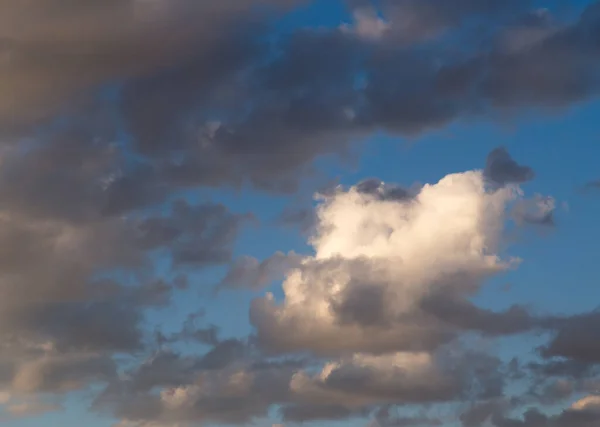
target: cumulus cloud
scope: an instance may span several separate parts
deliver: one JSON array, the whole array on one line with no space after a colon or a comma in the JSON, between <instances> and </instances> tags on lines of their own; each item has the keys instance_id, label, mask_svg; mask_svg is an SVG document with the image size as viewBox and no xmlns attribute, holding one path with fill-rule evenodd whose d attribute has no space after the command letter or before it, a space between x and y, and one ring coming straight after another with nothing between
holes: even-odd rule
<instances>
[{"instance_id":1,"label":"cumulus cloud","mask_svg":"<svg viewBox=\"0 0 600 427\"><path fill-rule=\"evenodd\" d=\"M452 337L453 328L433 314L421 308L422 301L433 294L446 292L459 298L465 298L477 291L482 281L511 267L513 260L502 260L496 252L506 215L506 207L517 195L511 187L492 192L486 190L482 171L448 175L436 184L424 186L412 199L387 198L359 187L339 191L324 200L317 211L318 221L315 234L310 240L316 255L305 257L301 266L291 270L283 284L285 299L279 304L271 296L254 301L251 311L251 320L257 328L259 341L272 350L283 351L309 349L318 353L371 352L432 349Z\"/></svg>"}]
</instances>

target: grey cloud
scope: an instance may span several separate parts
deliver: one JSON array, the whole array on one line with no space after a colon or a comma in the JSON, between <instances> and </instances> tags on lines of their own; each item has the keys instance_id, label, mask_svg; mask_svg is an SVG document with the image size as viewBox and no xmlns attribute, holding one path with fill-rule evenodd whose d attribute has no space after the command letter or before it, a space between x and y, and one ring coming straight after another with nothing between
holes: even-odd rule
<instances>
[{"instance_id":1,"label":"grey cloud","mask_svg":"<svg viewBox=\"0 0 600 427\"><path fill-rule=\"evenodd\" d=\"M182 327L181 331L167 336L161 336L161 341L159 344L184 341L185 342L196 342L202 344L214 346L220 343L219 334L219 328L215 325L199 326L195 323L197 319L203 316L203 313L195 313L188 316Z\"/></svg>"},{"instance_id":2,"label":"grey cloud","mask_svg":"<svg viewBox=\"0 0 600 427\"><path fill-rule=\"evenodd\" d=\"M600 180L594 180L585 184L585 188L590 189L596 189L600 188Z\"/></svg>"},{"instance_id":3,"label":"grey cloud","mask_svg":"<svg viewBox=\"0 0 600 427\"><path fill-rule=\"evenodd\" d=\"M174 202L171 215L149 217L143 220L138 226L140 244L147 250L168 248L175 266L184 265L193 265L197 266L226 263L231 257L231 248L241 223L250 216L233 214L223 205L208 204L193 206L183 200Z\"/></svg>"},{"instance_id":4,"label":"grey cloud","mask_svg":"<svg viewBox=\"0 0 600 427\"><path fill-rule=\"evenodd\" d=\"M274 173L288 177L288 172L296 170L318 154L344 149L349 137L382 128L393 133L414 134L444 125L455 118L489 112L492 107L513 108L522 106L543 107L549 102L563 104L592 95L596 86L595 80L582 80L579 75L599 66L596 52L589 47L585 34L597 27L597 18L583 16L580 21L535 44L526 51L510 52L494 50L469 59L430 57L423 53L382 44L373 46L334 32L304 31L283 42L279 50L286 53L260 73L267 82L256 96L256 109L241 122L232 126L222 126L213 139L214 144L227 150L221 154L235 160L237 147L252 145L256 148L251 156L260 155L261 170L249 171L252 181L264 184L268 174ZM301 148L284 157L280 156L284 147L278 140ZM363 89L356 89L357 75L365 75ZM570 57L554 64L556 54ZM513 62L521 68L521 73L515 73ZM336 54L324 57L324 49ZM543 60L547 63L543 68L536 65ZM275 151L265 151L265 147L276 147ZM270 85L274 85L277 90L273 95ZM585 87L585 92L578 90L579 85ZM574 87L570 82L578 82Z\"/></svg>"},{"instance_id":5,"label":"grey cloud","mask_svg":"<svg viewBox=\"0 0 600 427\"><path fill-rule=\"evenodd\" d=\"M401 416L400 414L402 410L389 404L378 409L374 414L372 423L369 424L369 427L436 427L445 425L443 419L425 415ZM397 409L396 414L392 414L393 407Z\"/></svg>"},{"instance_id":6,"label":"grey cloud","mask_svg":"<svg viewBox=\"0 0 600 427\"><path fill-rule=\"evenodd\" d=\"M503 312L494 312L484 309L478 307L466 299L459 299L450 295L433 295L424 299L422 303L424 309L445 323L454 325L464 330L470 330L479 331L486 335L494 336L501 335L507 335L521 333L528 331L540 325L538 320L524 307L514 306Z\"/></svg>"},{"instance_id":7,"label":"grey cloud","mask_svg":"<svg viewBox=\"0 0 600 427\"><path fill-rule=\"evenodd\" d=\"M553 62L555 50L576 57L580 61L558 61L539 70L533 83L543 82L545 74L556 73L570 63L573 69L545 79L552 81L526 103L533 106L545 103L544 94L566 86L560 82L597 65L594 51L585 37L597 27L597 17L591 6L580 21L533 45L526 53L501 51L457 63L458 59L439 61L438 55L417 54L409 48L393 47L386 41L373 45L336 30L303 30L277 43L278 56L246 48L253 38L240 33L229 35L230 26L254 6L251 1L231 0L218 5L201 5L185 0L174 1L164 27L156 29L157 23L132 25L128 0L109 4L91 3L74 8L56 0L39 34L20 35L40 51L62 49L84 52L92 45L97 55L76 55L78 66L90 71L82 85L88 87L111 78L128 77L120 100L126 128L133 136L131 148L140 160L138 165L125 164L123 146L107 150L107 143L120 133L115 118L120 112L102 113L101 126L96 124L92 133L82 130L68 142L56 141L35 152L36 156L18 161L64 164L61 174L38 173L38 179L17 179L24 168L13 168L10 181L24 183L26 192L39 195L35 208L63 216L95 216L99 211L115 214L160 201L171 191L197 185L240 185L248 180L265 189L288 191L295 188L294 181L317 155L343 151L349 141L378 128L403 133L413 133L441 125L452 119L481 109L481 104L494 103L495 95L484 88L500 84L484 82L492 78L508 86L498 93L525 92L531 87L516 81L512 67L501 68L506 61L518 61L524 67L533 66L536 53ZM485 3L464 2L448 7L445 2L406 2L384 5L383 10L409 10L416 21L432 22L433 27L461 30L459 23L474 14L500 18L499 11L519 15L527 5L523 2ZM79 92L79 80L60 68L70 68L69 61L57 59L52 69L65 78L68 88L36 77L37 85L20 98L28 107L54 97L53 91L70 91L70 81ZM15 22L40 19L32 5L18 8L6 3L3 16L17 14L5 31L21 32L36 26L14 26ZM225 93L215 81L223 81L237 73L226 70L247 71L248 80L236 78L225 86L235 88ZM27 75L15 61L6 72L27 84ZM32 201L19 199L23 193L9 186L3 191L21 206ZM65 22L91 22L88 34L77 34L80 29ZM165 38L172 27L185 28L194 21L194 29ZM94 113L86 109L72 120L86 122ZM191 17L205 17L210 10L211 25L200 25ZM203 113L207 108L224 112L220 119ZM244 106L244 100L252 100L253 108L248 112ZM366 85L356 85L358 75L364 75ZM45 69L32 58L31 69ZM98 139L98 132L103 136L95 145L81 141ZM95 158L95 166L82 167ZM66 149L74 154L60 157ZM112 44L112 38L125 42ZM265 55L273 60L262 61Z\"/></svg>"},{"instance_id":8,"label":"grey cloud","mask_svg":"<svg viewBox=\"0 0 600 427\"><path fill-rule=\"evenodd\" d=\"M283 38L275 49L282 54L253 71L250 66L249 80L232 83L235 95L207 93L208 88L216 87L206 72L225 80L229 74L218 69L220 61L200 60L201 68L197 70L196 62L175 63L170 70L132 81L125 88L122 101L128 128L135 138L134 150L146 156L158 176L150 195L165 185L177 188L198 185L241 184L247 180L265 189L284 191L294 190L296 178L316 156L345 150L349 141L378 128L406 134L416 133L442 125L458 117L488 110L487 104L514 106L524 103L533 107L546 104L546 96L562 97L567 95L549 94L565 85L560 82L595 66L594 51L585 49L584 31L595 26L593 12L591 16L537 43L527 53L499 51L465 60L444 60L440 67L438 55L418 55L410 49L395 48L383 41L378 46L357 40L338 30L303 30L287 39ZM515 91L515 98L531 87L518 81L522 75L512 76L513 68L502 65L510 61L518 61L522 67L534 67L531 51L552 61L554 51L566 52L582 59L570 62L577 68L546 78L552 82L523 102L501 102L495 99ZM253 50L237 46L235 41L214 48L216 58L222 58L227 69L247 69L241 50L253 55ZM440 15L457 13L462 17L483 11L483 7L474 5L448 8L443 4L431 3L426 9ZM199 100L228 113L210 124ZM491 7L488 11L501 9L515 13L522 7L511 2ZM538 70L543 75L555 72L570 61L561 61ZM235 107L245 105L239 98L252 100L253 109L249 112ZM367 83L360 88L356 83L358 75L364 75ZM500 85L508 86L497 93L490 89ZM404 7L420 9L415 3L405 3ZM576 99L594 91L586 90L585 94L573 94ZM205 70L205 63L210 63L215 70Z\"/></svg>"},{"instance_id":9,"label":"grey cloud","mask_svg":"<svg viewBox=\"0 0 600 427\"><path fill-rule=\"evenodd\" d=\"M598 388L598 366L591 363L562 357L552 357L538 362L531 362L526 365L524 371L527 375L529 391L527 393L528 398L530 398L545 405L560 403L573 396L583 393L592 393Z\"/></svg>"},{"instance_id":10,"label":"grey cloud","mask_svg":"<svg viewBox=\"0 0 600 427\"><path fill-rule=\"evenodd\" d=\"M554 404L558 402L563 402L572 396L575 390L575 385L573 382L566 380L555 380L543 387L539 394L541 402L549 404Z\"/></svg>"},{"instance_id":11,"label":"grey cloud","mask_svg":"<svg viewBox=\"0 0 600 427\"><path fill-rule=\"evenodd\" d=\"M235 339L230 339L218 343L206 354L200 359L198 366L205 370L220 370L235 362L243 359L248 353L248 348L245 343Z\"/></svg>"},{"instance_id":12,"label":"grey cloud","mask_svg":"<svg viewBox=\"0 0 600 427\"><path fill-rule=\"evenodd\" d=\"M514 206L512 212L513 218L520 224L528 224L549 227L555 226L555 217L556 203L553 197L537 195L533 199L519 200Z\"/></svg>"},{"instance_id":13,"label":"grey cloud","mask_svg":"<svg viewBox=\"0 0 600 427\"><path fill-rule=\"evenodd\" d=\"M595 311L588 313L564 318L554 319L549 326L555 330L555 333L548 344L541 349L542 355L547 358L554 357L564 357L572 360L578 362L591 364L600 363L600 332L597 327L600 317L600 312Z\"/></svg>"},{"instance_id":14,"label":"grey cloud","mask_svg":"<svg viewBox=\"0 0 600 427\"><path fill-rule=\"evenodd\" d=\"M193 357L184 357L171 351L164 350L156 353L138 366L136 370L132 371L129 375L131 388L134 392L145 391L149 391L155 387L173 387L186 385L193 381L193 374L196 372L197 358Z\"/></svg>"},{"instance_id":15,"label":"grey cloud","mask_svg":"<svg viewBox=\"0 0 600 427\"><path fill-rule=\"evenodd\" d=\"M165 363L159 371L149 369L148 372L154 380L146 384L145 391L135 391L126 379L110 384L94 403L94 410L108 413L124 420L140 424L156 422L200 424L208 422L217 422L235 424L248 423L256 417L264 417L271 405L278 403L287 403L289 398L289 382L295 370L286 366L265 366L260 369L249 368L245 363L222 370L212 370L206 371L198 364L193 364L191 359L168 353L163 359ZM187 399L185 405L170 405L163 400L165 396L168 400L169 393L168 389L161 399L149 391L152 384L172 385L172 391L179 387L178 398Z\"/></svg>"},{"instance_id":16,"label":"grey cloud","mask_svg":"<svg viewBox=\"0 0 600 427\"><path fill-rule=\"evenodd\" d=\"M344 420L361 414L360 413L342 405L301 405L288 405L281 408L281 414L284 422L291 422L300 423L316 421Z\"/></svg>"},{"instance_id":17,"label":"grey cloud","mask_svg":"<svg viewBox=\"0 0 600 427\"><path fill-rule=\"evenodd\" d=\"M108 2L91 1L76 5L68 0L54 0L50 2L32 2L17 5L7 1L0 2L1 30L0 37L7 60L2 69L2 86L6 95L0 107L1 123L9 128L19 126L29 121L44 119L58 110L65 99L77 99L90 90L112 80L132 78L156 72L168 64L186 62L195 55L208 59L214 44L226 36L232 25L248 16L257 4L270 3L245 0L227 0L218 4L201 3L185 0L178 0L158 5L159 9L145 2L130 0L120 0ZM293 2L277 2L277 6L287 6Z\"/></svg>"},{"instance_id":18,"label":"grey cloud","mask_svg":"<svg viewBox=\"0 0 600 427\"><path fill-rule=\"evenodd\" d=\"M375 423L373 427L434 427L443 426L444 421L442 419L438 418L423 416L408 416L392 415L389 407L383 410L379 410L375 416Z\"/></svg>"},{"instance_id":19,"label":"grey cloud","mask_svg":"<svg viewBox=\"0 0 600 427\"><path fill-rule=\"evenodd\" d=\"M120 385L132 390L132 393L149 392L157 387L167 388L172 387L180 387L193 384L199 375L207 371L222 372L227 368L237 363L245 361L248 351L247 345L243 342L234 339L230 339L215 343L206 353L199 355L183 355L175 351L165 348L160 349L134 368L127 372L126 379L122 381Z\"/></svg>"},{"instance_id":20,"label":"grey cloud","mask_svg":"<svg viewBox=\"0 0 600 427\"><path fill-rule=\"evenodd\" d=\"M302 257L294 253L285 254L280 251L270 257L262 261L247 256L236 259L230 267L225 276L218 285L217 289L242 289L257 290L262 288L283 277L287 271L293 268L300 263Z\"/></svg>"},{"instance_id":21,"label":"grey cloud","mask_svg":"<svg viewBox=\"0 0 600 427\"><path fill-rule=\"evenodd\" d=\"M111 359L104 356L65 356L57 355L53 356L47 356L40 359L23 363L16 371L12 386L16 391L28 393L39 392L65 392L84 387L90 383L95 382L103 383L116 376L116 365Z\"/></svg>"},{"instance_id":22,"label":"grey cloud","mask_svg":"<svg viewBox=\"0 0 600 427\"><path fill-rule=\"evenodd\" d=\"M593 376L593 371L592 366L584 362L573 360L548 360L541 362L532 362L527 365L527 369L531 371L534 375L545 378L552 377L564 377L574 379L580 379Z\"/></svg>"},{"instance_id":23,"label":"grey cloud","mask_svg":"<svg viewBox=\"0 0 600 427\"><path fill-rule=\"evenodd\" d=\"M156 22L132 24L128 1L108 4L91 3L72 9L56 0L45 26L38 28L39 34L19 34L40 51L66 50L85 51L92 46L96 55L76 55L78 73L87 77L82 81L72 76L69 60L33 62L24 62L32 70L45 70L49 80L23 70L18 60L8 67L6 85L31 95L18 97L28 107L39 103L42 107L59 92L88 87L118 77L125 81L120 103L133 142L130 148L148 163L137 171L127 171L114 185L116 207L130 199L121 193L141 198L137 203L156 201L169 189L201 185L240 185L248 181L268 190L291 191L295 181L317 155L343 151L351 141L377 128L407 135L438 127L456 118L490 111L490 107L545 107L548 103L563 104L595 95L597 87L598 54L591 41L599 25L595 7L591 5L578 22L564 26L524 51L507 51L489 45L466 57L437 54L447 47L436 38L427 38L429 49L421 52L385 39L377 43L366 42L340 30L303 30L274 42L276 55L266 46L251 47L262 29L250 25L250 36L242 29L232 33L233 24L251 15L255 2L231 0L213 6L183 0L172 3L162 28ZM426 2L404 1L399 3L383 2L382 11L393 16L411 16L410 26L399 25L404 33L423 28L426 34L438 34L440 30L471 34L472 27L461 25L474 17L506 24L527 12L530 2ZM28 27L14 24L39 19L32 6L15 7L6 3L4 16L15 16L5 31L18 34ZM67 22L90 22L89 33L79 34L80 29ZM22 88L31 79L39 84L27 91ZM65 86L52 81L53 74L65 79ZM13 105L6 109L17 114L21 110ZM172 28L190 29L174 34ZM87 193L77 197L96 197ZM140 185L144 191L132 191Z\"/></svg>"},{"instance_id":24,"label":"grey cloud","mask_svg":"<svg viewBox=\"0 0 600 427\"><path fill-rule=\"evenodd\" d=\"M390 318L386 305L386 290L381 287L365 285L363 286L352 286L347 288L342 296L341 301L332 301L331 306L336 315L336 317L342 325L347 324L352 324L367 328L372 327L391 327Z\"/></svg>"},{"instance_id":25,"label":"grey cloud","mask_svg":"<svg viewBox=\"0 0 600 427\"><path fill-rule=\"evenodd\" d=\"M487 179L496 184L501 186L512 183L522 183L533 179L535 175L534 171L530 167L519 165L510 155L504 147L499 147L495 149L488 155L484 172Z\"/></svg>"},{"instance_id":26,"label":"grey cloud","mask_svg":"<svg viewBox=\"0 0 600 427\"><path fill-rule=\"evenodd\" d=\"M313 208L286 208L279 214L276 220L276 223L285 226L299 226L302 231L305 232L309 231L314 225L315 221L315 216Z\"/></svg>"},{"instance_id":27,"label":"grey cloud","mask_svg":"<svg viewBox=\"0 0 600 427\"><path fill-rule=\"evenodd\" d=\"M25 312L19 316L24 316L21 333L25 336L32 335L36 339L44 338L53 342L59 349L68 350L109 351L120 351L127 352L142 348L143 333L140 328L141 313L137 307L118 301L72 303L42 306L36 310L32 309Z\"/></svg>"},{"instance_id":28,"label":"grey cloud","mask_svg":"<svg viewBox=\"0 0 600 427\"><path fill-rule=\"evenodd\" d=\"M380 200L397 201L403 201L410 200L413 196L409 190L397 185L391 185L383 183L382 181L376 178L370 178L360 182L356 185L356 189L359 193L372 195Z\"/></svg>"},{"instance_id":29,"label":"grey cloud","mask_svg":"<svg viewBox=\"0 0 600 427\"><path fill-rule=\"evenodd\" d=\"M475 403L460 414L459 419L464 427L480 427L493 417L501 416L503 414L515 404L505 399L494 399Z\"/></svg>"},{"instance_id":30,"label":"grey cloud","mask_svg":"<svg viewBox=\"0 0 600 427\"><path fill-rule=\"evenodd\" d=\"M184 265L205 266L229 261L231 244L244 217L230 213L222 206L211 205L193 206L181 202L175 204L173 212L162 216L145 218L141 223L118 219L72 225L52 225L36 220L26 222L4 221L0 237L6 247L12 249L0 255L0 263L5 265L0 286L4 291L1 333L19 333L41 339L56 340L57 345L95 348L105 345L109 348L121 350L133 350L141 345L142 332L139 327L144 307L159 307L167 305L173 292L178 290L177 285L157 278L145 278L140 272L149 265L149 257L153 249L165 249L172 255L175 268ZM136 285L123 285L113 280L97 280L98 275L121 269L138 275Z\"/></svg>"},{"instance_id":31,"label":"grey cloud","mask_svg":"<svg viewBox=\"0 0 600 427\"><path fill-rule=\"evenodd\" d=\"M503 416L498 416L493 419L493 425L496 427L592 427L598 424L600 420L600 416L599 412L579 410L566 410L555 416L549 416L542 413L535 409L531 409L526 411L522 418L510 418Z\"/></svg>"}]
</instances>

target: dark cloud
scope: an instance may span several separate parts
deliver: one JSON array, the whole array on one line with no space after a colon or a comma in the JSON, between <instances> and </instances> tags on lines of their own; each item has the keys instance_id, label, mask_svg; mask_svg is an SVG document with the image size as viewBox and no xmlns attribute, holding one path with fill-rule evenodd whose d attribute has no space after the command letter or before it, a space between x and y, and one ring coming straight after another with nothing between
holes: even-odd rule
<instances>
[{"instance_id":1,"label":"dark cloud","mask_svg":"<svg viewBox=\"0 0 600 427\"><path fill-rule=\"evenodd\" d=\"M270 405L289 402L289 383L295 370L285 365L262 366L260 369L252 368L245 362L222 369L208 369L195 357L185 357L170 352L157 354L134 373L133 377L124 377L110 384L96 400L94 404L95 409L102 412L106 411L134 425L138 423L142 425L147 422L182 423L200 424L207 422L216 422L236 424L248 423L256 417L265 417ZM159 396L151 392L151 387L159 385L167 386ZM135 388L141 378L142 371L146 380L143 389Z\"/></svg>"},{"instance_id":2,"label":"dark cloud","mask_svg":"<svg viewBox=\"0 0 600 427\"><path fill-rule=\"evenodd\" d=\"M493 417L500 416L510 409L513 403L505 399L496 399L479 402L472 405L460 414L459 419L464 427L480 427Z\"/></svg>"},{"instance_id":3,"label":"dark cloud","mask_svg":"<svg viewBox=\"0 0 600 427\"><path fill-rule=\"evenodd\" d=\"M191 265L196 266L222 264L231 259L231 249L241 223L252 216L232 214L225 206L210 204L192 206L184 200L173 203L172 212L169 216L159 216L146 218L138 225L139 241L145 249L150 250L168 248L174 265Z\"/></svg>"},{"instance_id":4,"label":"dark cloud","mask_svg":"<svg viewBox=\"0 0 600 427\"><path fill-rule=\"evenodd\" d=\"M2 49L5 59L2 69L2 92L6 94L0 107L3 126L16 127L30 121L46 118L64 104L65 99L78 99L94 88L112 80L132 78L153 74L167 66L189 62L191 57L196 61L218 59L213 50L223 38L227 39L232 25L241 20L246 22L258 5L268 5L270 1L227 0L218 4L202 4L187 0L176 0L168 3L131 0L119 0L107 2L93 1L77 4L69 0L53 0L49 2L37 1L19 5L6 1L0 3ZM291 2L275 2L278 7L290 5ZM220 68L215 64L212 74L217 73ZM204 67L205 74L210 67Z\"/></svg>"},{"instance_id":5,"label":"dark cloud","mask_svg":"<svg viewBox=\"0 0 600 427\"><path fill-rule=\"evenodd\" d=\"M276 219L276 223L284 226L299 227L304 232L308 232L314 225L316 220L314 210L311 208L290 208L288 207L281 212Z\"/></svg>"},{"instance_id":6,"label":"dark cloud","mask_svg":"<svg viewBox=\"0 0 600 427\"><path fill-rule=\"evenodd\" d=\"M145 308L169 305L171 294L179 290L178 284L147 276L153 250L166 250L172 257L174 267L192 265L200 267L229 261L231 246L241 221L246 217L229 213L223 206L213 205L192 206L184 202L177 202L170 214L147 217L140 221L109 219L98 222L69 224L43 222L39 220L4 220L0 235L4 246L12 249L0 254L0 264L4 264L1 285L4 294L1 333L11 334L17 332L30 338L51 340L61 347L72 348L130 350L140 347L143 332L138 328ZM119 270L132 272L136 283L122 283L111 273Z\"/></svg>"},{"instance_id":7,"label":"dark cloud","mask_svg":"<svg viewBox=\"0 0 600 427\"><path fill-rule=\"evenodd\" d=\"M301 423L313 421L321 421L344 420L361 414L349 408L339 405L289 405L281 408L281 415L284 422L290 422Z\"/></svg>"},{"instance_id":8,"label":"dark cloud","mask_svg":"<svg viewBox=\"0 0 600 427\"><path fill-rule=\"evenodd\" d=\"M508 23L516 16L526 15L528 2L488 2L484 5L462 1L450 7L439 1L387 3L381 7L391 18L411 12L410 26L398 25L405 39L423 39L407 34L422 30L432 48L422 52L384 38L375 44L338 29L303 30L276 41L274 47L254 46L259 39L256 26L247 27L256 34L248 37L243 25L235 32L230 31L234 22L258 16L246 13L256 2L230 0L219 6L197 5L185 0L178 0L168 7L173 18L157 29L155 21L133 25L126 0L114 5L80 7L62 15L66 9L56 2L54 18L40 31L51 40L45 43L30 35L37 49L53 51L52 38L59 48L85 52L93 39L95 55L76 55L78 66L94 71L82 84L87 87L112 79L127 77L120 100L126 128L133 138L132 149L149 163L126 172L114 185L115 194L109 210L117 210L134 195L138 203L154 201L171 188L223 184L240 185L247 180L265 189L288 191L294 189L294 180L318 155L344 151L350 141L378 128L409 135L440 126L456 118L488 111L490 106L511 107L523 106L542 107L550 102L564 104L593 95L598 87L595 78L598 60L592 41L599 19L591 6L576 24L567 25L534 42L527 50L505 50L495 46L473 49L472 55L440 56L439 31L464 33L474 30L461 24L474 17ZM48 84L39 76L39 94L32 89L31 100L21 96L25 104L56 97L45 90L64 91L62 85ZM78 79L69 74L69 61L56 60L56 72L78 90ZM91 21L89 38L82 37L74 26L65 24L71 17ZM25 82L27 75L15 60L6 84L18 76ZM22 7L19 19L35 19L32 8ZM193 29L172 33L171 28L185 28L194 21ZM31 69L45 69L32 58ZM517 28L536 24L523 19ZM210 11L210 25L197 25L205 21ZM110 26L103 20L111 16ZM140 185L144 191L133 191Z\"/></svg>"},{"instance_id":9,"label":"dark cloud","mask_svg":"<svg viewBox=\"0 0 600 427\"><path fill-rule=\"evenodd\" d=\"M555 380L545 385L538 394L541 402L548 404L557 404L555 403L563 402L574 394L575 390L575 384L568 380Z\"/></svg>"},{"instance_id":10,"label":"dark cloud","mask_svg":"<svg viewBox=\"0 0 600 427\"><path fill-rule=\"evenodd\" d=\"M479 331L485 335L491 336L517 334L529 331L536 327L539 322L536 319L525 307L514 306L503 312L495 312L478 307L466 299L460 299L447 295L433 295L426 298L423 302L423 308L441 321L446 324L454 325L464 330L468 330Z\"/></svg>"},{"instance_id":11,"label":"dark cloud","mask_svg":"<svg viewBox=\"0 0 600 427\"><path fill-rule=\"evenodd\" d=\"M593 376L593 367L587 363L575 360L547 360L543 362L532 362L527 365L527 369L531 371L534 375L545 378L552 377L564 377L572 379L580 379Z\"/></svg>"},{"instance_id":12,"label":"dark cloud","mask_svg":"<svg viewBox=\"0 0 600 427\"><path fill-rule=\"evenodd\" d=\"M196 321L204 315L200 312L189 315L180 331L170 335L166 336L157 330L159 346L160 345L168 343L187 342L195 342L201 344L215 346L220 342L219 333L219 328L215 325L197 326Z\"/></svg>"},{"instance_id":13,"label":"dark cloud","mask_svg":"<svg viewBox=\"0 0 600 427\"><path fill-rule=\"evenodd\" d=\"M596 188L600 188L600 180L595 180L597 181L591 181L586 184L586 187L594 189Z\"/></svg>"},{"instance_id":14,"label":"dark cloud","mask_svg":"<svg viewBox=\"0 0 600 427\"><path fill-rule=\"evenodd\" d=\"M387 308L386 291L384 288L367 285L363 286L352 286L345 290L340 302L332 301L332 309L341 324L355 324L364 327L390 327L390 315Z\"/></svg>"},{"instance_id":15,"label":"dark cloud","mask_svg":"<svg viewBox=\"0 0 600 427\"><path fill-rule=\"evenodd\" d=\"M552 322L556 329L556 332L548 344L541 349L541 352L544 357L564 357L578 362L595 364L600 362L600 332L597 327L600 317L600 312L595 311L593 312L556 320Z\"/></svg>"},{"instance_id":16,"label":"dark cloud","mask_svg":"<svg viewBox=\"0 0 600 427\"><path fill-rule=\"evenodd\" d=\"M392 415L391 408L384 407L377 411L374 418L376 423L374 427L434 427L443 426L444 421L442 419L438 418L423 416L407 416L403 417L398 415Z\"/></svg>"},{"instance_id":17,"label":"dark cloud","mask_svg":"<svg viewBox=\"0 0 600 427\"><path fill-rule=\"evenodd\" d=\"M493 425L496 427L592 427L598 424L600 420L600 415L597 411L577 410L566 410L555 416L549 416L542 413L535 409L531 409L526 411L522 418L510 418L503 416L498 416L493 419Z\"/></svg>"},{"instance_id":18,"label":"dark cloud","mask_svg":"<svg viewBox=\"0 0 600 427\"><path fill-rule=\"evenodd\" d=\"M228 270L225 276L218 285L217 289L242 289L257 290L267 286L273 282L283 277L287 271L300 264L302 257L294 253L285 254L278 252L267 259L260 261L252 257L242 257L235 260Z\"/></svg>"},{"instance_id":19,"label":"dark cloud","mask_svg":"<svg viewBox=\"0 0 600 427\"><path fill-rule=\"evenodd\" d=\"M381 200L398 201L405 201L410 200L413 196L409 190L396 185L387 185L377 178L370 178L360 182L356 185L356 189L359 193L371 195Z\"/></svg>"},{"instance_id":20,"label":"dark cloud","mask_svg":"<svg viewBox=\"0 0 600 427\"><path fill-rule=\"evenodd\" d=\"M513 183L522 183L533 179L535 175L534 171L530 167L519 165L510 155L504 147L499 147L495 149L488 155L484 172L487 179L496 184L501 186Z\"/></svg>"},{"instance_id":21,"label":"dark cloud","mask_svg":"<svg viewBox=\"0 0 600 427\"><path fill-rule=\"evenodd\" d=\"M206 370L220 370L237 361L242 360L247 353L248 349L245 343L235 339L231 339L220 342L206 354L201 359L199 362L199 367Z\"/></svg>"}]
</instances>

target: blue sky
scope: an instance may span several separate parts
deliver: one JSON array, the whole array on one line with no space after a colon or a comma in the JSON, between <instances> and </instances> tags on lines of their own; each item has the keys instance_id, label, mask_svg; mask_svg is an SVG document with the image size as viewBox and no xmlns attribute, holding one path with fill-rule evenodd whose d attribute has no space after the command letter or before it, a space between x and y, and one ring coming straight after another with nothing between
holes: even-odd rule
<instances>
[{"instance_id":1,"label":"blue sky","mask_svg":"<svg viewBox=\"0 0 600 427\"><path fill-rule=\"evenodd\" d=\"M598 263L600 180L600 103L599 2L590 0L511 2L507 1L403 0L230 1L212 5L176 0L151 21L141 22L128 15L131 0L108 5L95 1L77 8L65 0L50 4L0 5L0 50L8 59L0 64L0 137L0 242L0 290L5 296L0 304L0 421L12 426L168 427L248 425L383 427L590 427L600 420L600 349L597 345ZM513 257L522 260L510 269L502 262ZM477 409L486 415L468 422ZM549 213L540 200L552 202Z\"/></svg>"}]
</instances>

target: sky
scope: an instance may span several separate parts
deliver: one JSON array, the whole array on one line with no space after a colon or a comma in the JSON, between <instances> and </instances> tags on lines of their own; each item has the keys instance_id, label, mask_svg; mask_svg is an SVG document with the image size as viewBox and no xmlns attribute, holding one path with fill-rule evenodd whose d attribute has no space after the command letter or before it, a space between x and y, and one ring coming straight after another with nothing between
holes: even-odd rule
<instances>
[{"instance_id":1,"label":"sky","mask_svg":"<svg viewBox=\"0 0 600 427\"><path fill-rule=\"evenodd\" d=\"M598 261L600 194L600 3L596 0L193 0L0 0L0 424L18 427L230 427L598 427L600 420L600 297Z\"/></svg>"}]
</instances>

